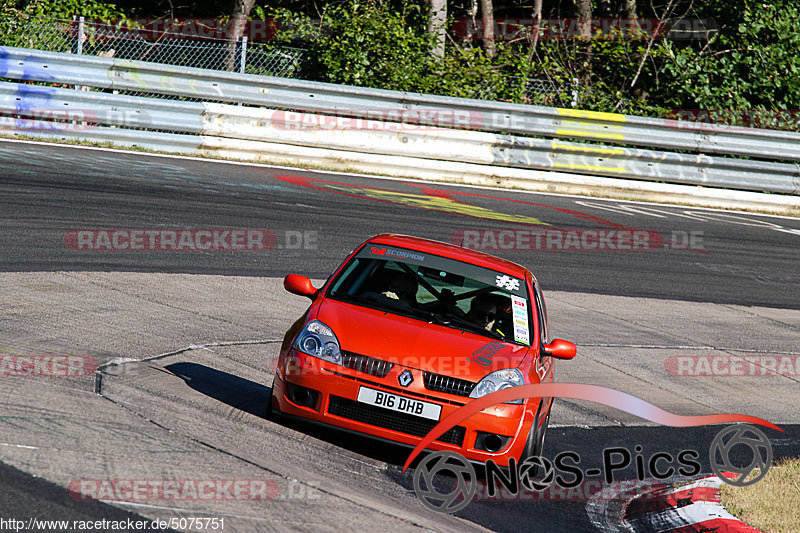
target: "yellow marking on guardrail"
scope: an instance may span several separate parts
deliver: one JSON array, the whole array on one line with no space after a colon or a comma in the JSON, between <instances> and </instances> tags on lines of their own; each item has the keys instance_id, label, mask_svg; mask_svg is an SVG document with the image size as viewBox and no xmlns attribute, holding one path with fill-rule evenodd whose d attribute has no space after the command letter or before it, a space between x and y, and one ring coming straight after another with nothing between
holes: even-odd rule
<instances>
[{"instance_id":1,"label":"yellow marking on guardrail","mask_svg":"<svg viewBox=\"0 0 800 533\"><path fill-rule=\"evenodd\" d=\"M625 155L625 150L620 148L610 148L593 146L589 145L582 146L571 145L559 143L558 141L552 141L551 144L554 149L560 149L578 152L590 152L605 155Z\"/></svg>"},{"instance_id":2,"label":"yellow marking on guardrail","mask_svg":"<svg viewBox=\"0 0 800 533\"><path fill-rule=\"evenodd\" d=\"M126 73L132 80L138 84L141 89L147 89L147 84L142 78L140 73L132 62L128 60L117 60L111 69L118 73L117 76L125 78ZM123 70L117 70L119 69L125 69Z\"/></svg>"},{"instance_id":3,"label":"yellow marking on guardrail","mask_svg":"<svg viewBox=\"0 0 800 533\"><path fill-rule=\"evenodd\" d=\"M556 108L556 110L559 115L573 118L580 118L594 120L603 120L617 122L626 122L626 116L621 114L602 112L591 111L562 108Z\"/></svg>"},{"instance_id":4,"label":"yellow marking on guardrail","mask_svg":"<svg viewBox=\"0 0 800 533\"><path fill-rule=\"evenodd\" d=\"M590 165L574 164L562 163L554 162L554 167L564 169L581 170L602 171L609 172L607 171L622 173L627 173L626 169L619 167L607 167L596 165Z\"/></svg>"},{"instance_id":5,"label":"yellow marking on guardrail","mask_svg":"<svg viewBox=\"0 0 800 533\"><path fill-rule=\"evenodd\" d=\"M578 121L566 120L561 124L566 127L574 127L579 128L583 126L594 129L599 128L597 127L607 128L611 130L620 130L625 126L618 124L612 124L600 126L595 123L583 121Z\"/></svg>"},{"instance_id":6,"label":"yellow marking on guardrail","mask_svg":"<svg viewBox=\"0 0 800 533\"><path fill-rule=\"evenodd\" d=\"M565 129L556 129L556 135L566 136L598 138L618 140L625 140L624 134L604 133L586 130Z\"/></svg>"},{"instance_id":7,"label":"yellow marking on guardrail","mask_svg":"<svg viewBox=\"0 0 800 533\"><path fill-rule=\"evenodd\" d=\"M165 87L175 90L176 88L175 84L170 75L161 75L159 78L159 84L160 82L162 88Z\"/></svg>"}]
</instances>

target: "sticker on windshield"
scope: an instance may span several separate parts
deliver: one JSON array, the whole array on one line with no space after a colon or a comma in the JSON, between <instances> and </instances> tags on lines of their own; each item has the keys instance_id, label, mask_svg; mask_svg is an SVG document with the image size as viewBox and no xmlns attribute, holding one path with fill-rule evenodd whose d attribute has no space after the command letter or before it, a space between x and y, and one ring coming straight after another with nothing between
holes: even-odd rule
<instances>
[{"instance_id":1,"label":"sticker on windshield","mask_svg":"<svg viewBox=\"0 0 800 533\"><path fill-rule=\"evenodd\" d=\"M530 344L530 339L528 319L527 303L525 299L511 294L512 304L512 315L514 327L514 337L515 341Z\"/></svg>"},{"instance_id":2,"label":"sticker on windshield","mask_svg":"<svg viewBox=\"0 0 800 533\"><path fill-rule=\"evenodd\" d=\"M510 291L517 291L520 287L520 280L511 277L507 275L497 275L495 281L497 287Z\"/></svg>"},{"instance_id":3,"label":"sticker on windshield","mask_svg":"<svg viewBox=\"0 0 800 533\"><path fill-rule=\"evenodd\" d=\"M383 246L370 246L369 253L375 255L379 255L389 257L393 257L409 259L419 261L421 262L425 260L425 256L422 254L395 248L390 248Z\"/></svg>"}]
</instances>

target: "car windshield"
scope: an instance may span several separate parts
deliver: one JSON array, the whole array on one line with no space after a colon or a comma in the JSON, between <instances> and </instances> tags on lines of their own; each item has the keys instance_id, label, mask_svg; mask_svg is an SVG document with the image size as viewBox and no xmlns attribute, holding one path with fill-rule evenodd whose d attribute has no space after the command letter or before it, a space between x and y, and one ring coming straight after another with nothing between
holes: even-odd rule
<instances>
[{"instance_id":1,"label":"car windshield","mask_svg":"<svg viewBox=\"0 0 800 533\"><path fill-rule=\"evenodd\" d=\"M396 247L368 244L344 267L329 289L328 297L422 320L500 340L530 346L532 325L529 298L525 280L486 268L434 255Z\"/></svg>"}]
</instances>

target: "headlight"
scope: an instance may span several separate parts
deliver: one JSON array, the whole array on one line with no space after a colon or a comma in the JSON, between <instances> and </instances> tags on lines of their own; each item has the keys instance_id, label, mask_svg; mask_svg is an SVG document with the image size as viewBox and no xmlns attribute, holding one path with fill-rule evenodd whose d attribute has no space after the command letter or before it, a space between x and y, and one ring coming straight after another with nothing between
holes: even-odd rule
<instances>
[{"instance_id":1,"label":"headlight","mask_svg":"<svg viewBox=\"0 0 800 533\"><path fill-rule=\"evenodd\" d=\"M309 355L317 357L337 364L341 364L341 354L338 340L332 330L325 324L317 320L312 320L306 324L298 336L294 344L295 349Z\"/></svg>"},{"instance_id":2,"label":"headlight","mask_svg":"<svg viewBox=\"0 0 800 533\"><path fill-rule=\"evenodd\" d=\"M515 368L510 369L504 369L493 372L482 379L475 387L470 394L470 398L478 398L497 391L511 387L524 385L525 384L522 372ZM524 399L520 399L504 403L522 404Z\"/></svg>"}]
</instances>

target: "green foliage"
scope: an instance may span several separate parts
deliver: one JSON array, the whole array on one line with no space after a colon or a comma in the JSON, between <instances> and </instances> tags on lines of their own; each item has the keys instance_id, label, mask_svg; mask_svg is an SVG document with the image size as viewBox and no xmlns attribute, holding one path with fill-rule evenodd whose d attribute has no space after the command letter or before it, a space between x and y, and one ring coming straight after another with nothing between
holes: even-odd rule
<instances>
[{"instance_id":1,"label":"green foliage","mask_svg":"<svg viewBox=\"0 0 800 533\"><path fill-rule=\"evenodd\" d=\"M354 1L325 7L320 22L315 22L305 15L293 13L283 9L274 11L273 16L279 20L282 28L291 28L282 35L284 40L301 39L305 48L311 48L308 55L312 61L306 66L313 78L340 84L392 87L399 90L410 90L423 75L427 66L425 57L430 41L426 33L420 30L423 26L418 7L410 4L406 10L395 12L383 3Z\"/></svg>"},{"instance_id":2,"label":"green foliage","mask_svg":"<svg viewBox=\"0 0 800 533\"><path fill-rule=\"evenodd\" d=\"M126 20L125 14L113 4L95 0L5 0L0 9L0 45L39 48L55 51L69 51L74 39L69 35L67 24L74 16L83 16L89 19L112 20ZM55 19L65 21L64 27L59 29L45 19Z\"/></svg>"},{"instance_id":3,"label":"green foliage","mask_svg":"<svg viewBox=\"0 0 800 533\"><path fill-rule=\"evenodd\" d=\"M24 18L30 17L45 18L70 19L74 16L81 16L106 20L124 18L124 14L113 4L96 0L6 0L3 7L3 13L14 12Z\"/></svg>"},{"instance_id":4,"label":"green foliage","mask_svg":"<svg viewBox=\"0 0 800 533\"><path fill-rule=\"evenodd\" d=\"M570 91L576 89L581 109L663 116L673 109L795 109L800 107L800 7L792 0L758 3L747 0L707 0L696 7L686 2L671 18L712 19L721 27L705 39L675 40L643 33L635 38L617 35L596 36L588 42L577 39L542 39L533 53L525 38L513 43L497 42L497 56L489 59L477 44L457 44L449 40L444 58L431 58L432 41L425 31L427 14L420 6L426 3L401 3L401 9L384 0L349 0L324 6L319 22L283 8L272 13L290 30L283 33L284 40L301 40L311 59L305 74L307 78L338 83L459 96L553 105L571 101ZM548 96L525 91L527 78L550 80L562 93Z\"/></svg>"},{"instance_id":5,"label":"green foliage","mask_svg":"<svg viewBox=\"0 0 800 533\"><path fill-rule=\"evenodd\" d=\"M512 48L499 43L497 57L490 59L480 48L464 47L449 43L444 58L432 57L433 39L425 30L427 13L419 4L404 3L399 9L386 3L372 0L356 1L326 6L319 21L314 21L307 16L284 9L276 9L270 14L280 21L282 31L278 38L283 42L298 43L308 49L308 61L303 74L306 78L343 84L464 97L475 97L517 101L524 101L524 79L509 83L525 74L528 69L524 57Z\"/></svg>"},{"instance_id":6,"label":"green foliage","mask_svg":"<svg viewBox=\"0 0 800 533\"><path fill-rule=\"evenodd\" d=\"M578 40L542 40L533 55L525 38L512 42L497 41L495 58L488 58L477 42L465 44L448 41L445 56L441 58L432 57L433 39L425 32L427 12L417 4L404 3L400 9L378 0L352 0L347 2L326 5L317 21L287 9L275 9L269 14L280 21L282 41L296 43L308 49L305 78L338 83L446 95L549 105L564 105L572 100L572 91L577 89L581 108L607 111L652 112L662 109L648 102L648 94L643 88L656 77L657 62L664 53L658 46L649 51L635 86L630 87L647 46L646 35L633 39L610 35L593 39L590 45L592 57L590 75L586 76L586 42ZM529 90L528 79L544 80L561 92Z\"/></svg>"},{"instance_id":7,"label":"green foliage","mask_svg":"<svg viewBox=\"0 0 800 533\"><path fill-rule=\"evenodd\" d=\"M795 1L785 0L766 3L744 1L707 46L678 46L674 43L664 43L664 72L670 79L669 90L662 95L666 105L678 108L690 107L713 110L780 110L797 109L800 104L800 8Z\"/></svg>"}]
</instances>

